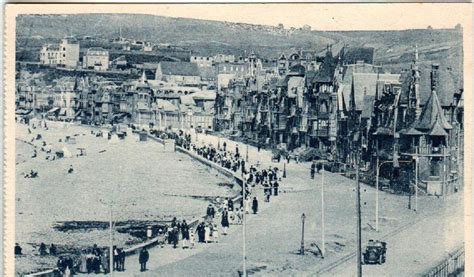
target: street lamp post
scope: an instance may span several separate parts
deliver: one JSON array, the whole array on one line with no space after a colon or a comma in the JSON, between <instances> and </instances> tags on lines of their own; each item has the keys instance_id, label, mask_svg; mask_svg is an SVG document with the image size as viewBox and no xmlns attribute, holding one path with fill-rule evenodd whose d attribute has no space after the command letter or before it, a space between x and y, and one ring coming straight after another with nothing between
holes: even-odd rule
<instances>
[{"instance_id":1,"label":"street lamp post","mask_svg":"<svg viewBox=\"0 0 474 277\"><path fill-rule=\"evenodd\" d=\"M250 161L249 160L249 147L247 143L246 148L246 162Z\"/></svg>"},{"instance_id":2,"label":"street lamp post","mask_svg":"<svg viewBox=\"0 0 474 277\"><path fill-rule=\"evenodd\" d=\"M304 213L303 213L301 217L302 223L302 234L301 241L300 254L303 255L304 255L304 229L305 217L306 217Z\"/></svg>"},{"instance_id":3,"label":"street lamp post","mask_svg":"<svg viewBox=\"0 0 474 277\"><path fill-rule=\"evenodd\" d=\"M416 149L416 154L414 158L415 162L415 213L418 209L418 174L418 158L419 160L418 153L418 146Z\"/></svg>"},{"instance_id":4,"label":"street lamp post","mask_svg":"<svg viewBox=\"0 0 474 277\"><path fill-rule=\"evenodd\" d=\"M361 213L360 196L360 192L359 171L359 162L357 157L356 162L356 199L357 221L357 276L360 277L362 276L362 259L361 254L362 249L361 244Z\"/></svg>"},{"instance_id":5,"label":"street lamp post","mask_svg":"<svg viewBox=\"0 0 474 277\"><path fill-rule=\"evenodd\" d=\"M322 233L322 256L324 259L325 253L325 220L324 197L324 164L323 167L322 173L321 190L321 217L322 225L321 223Z\"/></svg>"},{"instance_id":6,"label":"street lamp post","mask_svg":"<svg viewBox=\"0 0 474 277\"><path fill-rule=\"evenodd\" d=\"M113 259L114 255L113 250L113 222L112 217L113 219L112 210L112 203L110 203L110 207L109 226L109 238L110 242L109 255L109 270L112 277L113 275Z\"/></svg>"},{"instance_id":7,"label":"street lamp post","mask_svg":"<svg viewBox=\"0 0 474 277\"><path fill-rule=\"evenodd\" d=\"M246 267L246 221L246 209L245 211L246 203L246 180L243 180L243 198L242 203L243 208L242 212L243 218L242 218L243 238L243 275L241 276L245 277L247 276Z\"/></svg>"}]
</instances>

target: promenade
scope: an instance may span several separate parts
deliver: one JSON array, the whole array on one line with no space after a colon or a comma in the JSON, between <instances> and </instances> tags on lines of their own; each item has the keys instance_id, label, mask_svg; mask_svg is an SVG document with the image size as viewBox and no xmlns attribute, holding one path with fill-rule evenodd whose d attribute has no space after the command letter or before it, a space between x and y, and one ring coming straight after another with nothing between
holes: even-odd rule
<instances>
[{"instance_id":1,"label":"promenade","mask_svg":"<svg viewBox=\"0 0 474 277\"><path fill-rule=\"evenodd\" d=\"M261 202L259 215L248 215L246 227L247 269L249 274L262 275L344 275L355 273L355 266L352 261L356 248L355 181L325 171L325 214L326 254L324 260L317 254L321 244L321 175L317 175L313 181L309 176L309 163L295 163L291 161L286 167L287 177L280 183L281 193L278 197L272 197L270 203ZM422 196L418 201L418 213L407 209L408 197L389 194L380 191L380 231L376 232L373 228L375 220L375 190L371 187L361 184L362 219L362 241L364 246L369 239L385 238L388 243L387 271L382 271L387 274L398 272L399 260L397 253L412 244L412 240L419 240L416 250L426 254L443 249L432 248L430 238L403 235L411 232L422 233L439 223L439 214L463 213L461 208L451 203L461 203L462 193L445 200ZM221 236L218 244L197 244L193 250L173 249L167 245L163 248L151 248L147 272L143 273L139 272L138 255L127 257L126 271L116 275L165 276L235 276L242 267L242 225L231 225L229 235ZM271 152L264 150L258 152L256 148L249 146L249 164L259 163L261 168L277 166L283 170L283 160L278 164L271 162ZM198 145L217 144L219 139L215 136L199 134L197 140L193 134L192 141ZM298 255L301 239L301 213L306 215L305 236L306 256ZM419 263L413 270L422 272L437 262L426 259L419 261L403 261L409 263ZM457 236L453 228L446 227L437 231L439 237ZM363 266L368 275L379 275L382 266ZM220 138L220 144L226 143L229 150L234 151L236 142ZM239 143L239 151L245 158L246 146ZM414 225L418 221L425 222ZM447 206L451 207L447 213Z\"/></svg>"}]
</instances>

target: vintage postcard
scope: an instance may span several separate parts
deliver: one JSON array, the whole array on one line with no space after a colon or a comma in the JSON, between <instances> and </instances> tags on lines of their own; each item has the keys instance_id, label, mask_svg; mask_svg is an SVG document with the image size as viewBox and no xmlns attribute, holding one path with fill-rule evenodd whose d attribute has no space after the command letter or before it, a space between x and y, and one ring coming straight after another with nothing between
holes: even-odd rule
<instances>
[{"instance_id":1,"label":"vintage postcard","mask_svg":"<svg viewBox=\"0 0 474 277\"><path fill-rule=\"evenodd\" d=\"M238 4L7 4L5 16L5 113L4 248L5 276L75 276L99 274L121 276L466 276L472 275L472 209L471 164L472 118L463 116L472 112L472 13L471 3L349 4Z\"/></svg>"}]
</instances>

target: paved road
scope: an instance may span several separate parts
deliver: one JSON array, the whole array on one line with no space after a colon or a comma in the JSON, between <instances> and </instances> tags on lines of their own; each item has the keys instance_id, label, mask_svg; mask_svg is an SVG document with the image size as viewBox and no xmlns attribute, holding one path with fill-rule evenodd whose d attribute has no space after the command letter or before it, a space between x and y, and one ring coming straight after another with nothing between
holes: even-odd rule
<instances>
[{"instance_id":1,"label":"paved road","mask_svg":"<svg viewBox=\"0 0 474 277\"><path fill-rule=\"evenodd\" d=\"M464 230L463 225L459 225L459 222L463 222L463 200L461 195L457 195L444 202L445 209L440 211L437 216L432 216L422 219L406 229L392 237L386 239L388 246L387 259L385 263L381 265L363 265L363 276L415 276L427 271L448 257L449 253L451 253L463 246ZM356 259L354 258L342 266L323 275L324 276L355 276L354 272L356 267Z\"/></svg>"},{"instance_id":2,"label":"paved road","mask_svg":"<svg viewBox=\"0 0 474 277\"><path fill-rule=\"evenodd\" d=\"M325 173L325 211L326 255L323 260L317 253L321 245L321 175L317 175L313 181L309 177L309 164L296 164L292 162L286 167L288 177L281 183L282 195L272 198L270 203L261 202L262 209L258 215L250 215L246 225L247 269L255 275L296 275L311 276L355 251L356 228L354 181L335 174ZM219 244L197 245L194 250L171 249L168 245L163 248L154 248L150 250L149 272L139 273L138 256L128 257L126 266L127 272L120 274L129 276L134 274L142 276L236 276L242 267L242 226L231 226L229 236L221 236ZM407 209L408 198L380 192L380 232L375 232L371 226L374 226L375 190L368 186L362 185L361 194L362 203L363 243L370 239L376 239L416 220L420 220L443 209L442 200L429 197L421 197L419 201L419 212L415 213ZM263 150L259 153L255 147L249 147L249 159L252 164L259 161L262 167L277 166L271 160L271 152ZM306 213L305 236L306 256L298 255L301 239L301 213ZM392 257L391 252L402 246L398 242L405 236L399 235L389 241L389 262ZM198 144L217 144L217 138L209 135L199 135ZM435 220L427 225L423 224L409 232L427 232L432 228L431 223L440 221ZM418 249L424 252L431 250L430 241L422 240ZM348 268L340 274L351 275L353 266L344 263L340 268ZM385 275L397 272L397 266L391 267L387 264L387 269L381 272ZM226 140L228 148L233 151L236 147L234 142ZM245 157L246 147L240 144L240 151ZM447 234L448 229L436 231L440 234ZM278 166L283 169L283 161ZM220 139L221 145L225 139Z\"/></svg>"}]
</instances>

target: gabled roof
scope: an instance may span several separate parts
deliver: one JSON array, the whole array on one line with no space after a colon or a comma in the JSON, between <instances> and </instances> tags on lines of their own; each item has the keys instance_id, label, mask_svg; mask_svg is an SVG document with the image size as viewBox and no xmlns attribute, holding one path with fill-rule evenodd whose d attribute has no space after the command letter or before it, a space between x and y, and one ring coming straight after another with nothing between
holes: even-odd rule
<instances>
[{"instance_id":1,"label":"gabled roof","mask_svg":"<svg viewBox=\"0 0 474 277\"><path fill-rule=\"evenodd\" d=\"M163 61L158 65L161 67L161 71L163 75L167 75L188 76L200 76L200 72L197 64L189 62L171 62Z\"/></svg>"},{"instance_id":2,"label":"gabled roof","mask_svg":"<svg viewBox=\"0 0 474 277\"><path fill-rule=\"evenodd\" d=\"M443 128L439 122L440 121L436 121L433 126L429 134L431 136L446 136L449 134Z\"/></svg>"},{"instance_id":3,"label":"gabled roof","mask_svg":"<svg viewBox=\"0 0 474 277\"><path fill-rule=\"evenodd\" d=\"M354 108L359 111L363 110L364 102L364 96L374 96L375 98L376 91L378 74L374 73L353 73L353 80L351 96L351 100L350 106ZM356 103L352 103L353 100Z\"/></svg>"},{"instance_id":4,"label":"gabled roof","mask_svg":"<svg viewBox=\"0 0 474 277\"><path fill-rule=\"evenodd\" d=\"M157 101L157 105L158 109L160 109L166 112L178 111L178 107L177 107L167 100L159 99Z\"/></svg>"},{"instance_id":5,"label":"gabled roof","mask_svg":"<svg viewBox=\"0 0 474 277\"><path fill-rule=\"evenodd\" d=\"M448 122L445 116L438 99L436 91L433 91L425 106L424 106L419 119L415 123L414 127L422 131L431 131L435 128L441 127L441 129L452 129L452 126ZM436 133L442 133L438 130L435 130Z\"/></svg>"}]
</instances>

